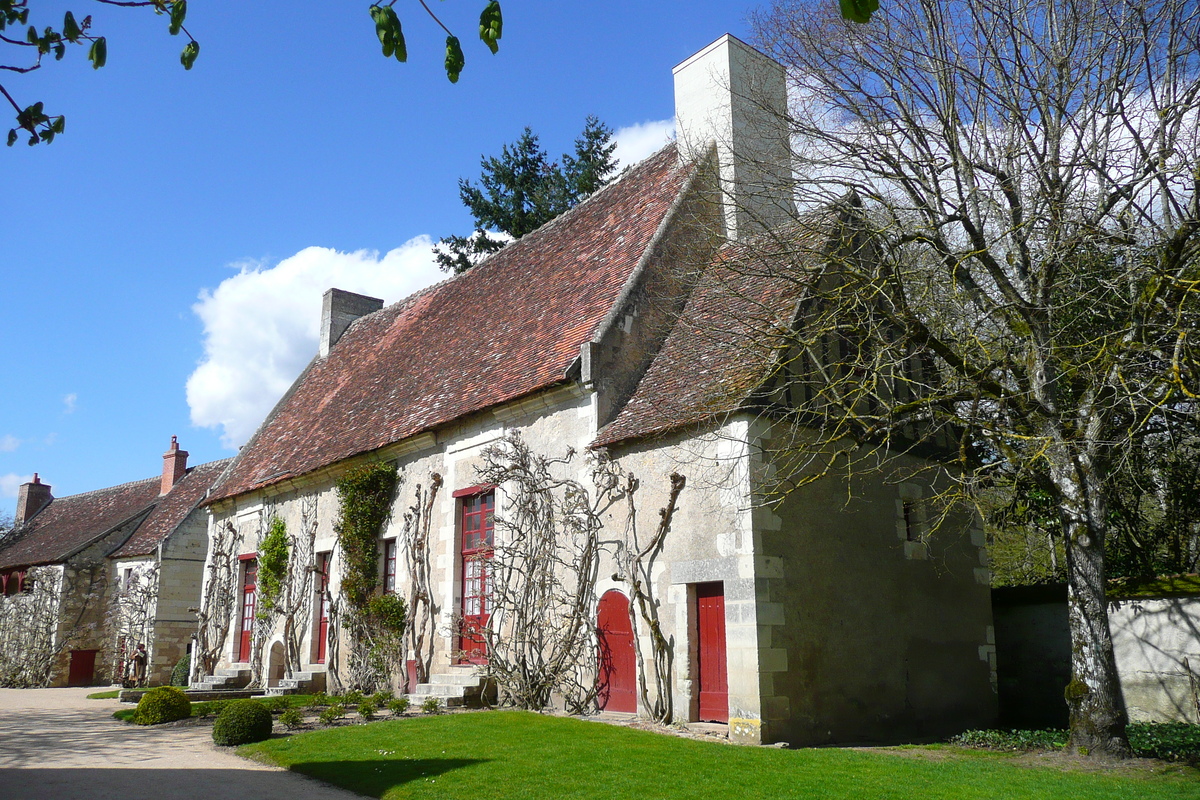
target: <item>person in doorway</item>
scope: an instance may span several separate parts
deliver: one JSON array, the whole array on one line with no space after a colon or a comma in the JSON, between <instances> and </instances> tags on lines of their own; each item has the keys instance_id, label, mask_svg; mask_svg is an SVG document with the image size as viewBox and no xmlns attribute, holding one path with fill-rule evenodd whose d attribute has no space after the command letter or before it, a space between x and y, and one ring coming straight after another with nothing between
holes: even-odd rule
<instances>
[{"instance_id":1,"label":"person in doorway","mask_svg":"<svg viewBox=\"0 0 1200 800\"><path fill-rule=\"evenodd\" d=\"M145 680L147 659L147 653L143 643L138 643L134 653L129 660L127 664L127 679L135 687L139 687L143 685Z\"/></svg>"}]
</instances>

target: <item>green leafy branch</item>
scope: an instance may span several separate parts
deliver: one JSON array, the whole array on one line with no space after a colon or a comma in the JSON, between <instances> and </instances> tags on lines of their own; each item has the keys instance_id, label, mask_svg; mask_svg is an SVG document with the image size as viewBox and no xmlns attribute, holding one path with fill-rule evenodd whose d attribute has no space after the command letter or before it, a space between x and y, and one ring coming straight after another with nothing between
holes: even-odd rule
<instances>
[{"instance_id":1,"label":"green leafy branch","mask_svg":"<svg viewBox=\"0 0 1200 800\"><path fill-rule=\"evenodd\" d=\"M369 10L376 27L376 31L385 58L393 58L402 63L407 61L407 50L400 20L394 9L397 0L391 0L384 4L372 4ZM465 64L465 57L459 40L434 12L424 0L417 1L447 35L444 64L447 76L452 83L457 82ZM479 37L493 54L497 54L503 26L501 7L498 0L490 0L481 13L479 23Z\"/></svg>"},{"instance_id":2,"label":"green leafy branch","mask_svg":"<svg viewBox=\"0 0 1200 800\"><path fill-rule=\"evenodd\" d=\"M344 569L341 587L343 596L352 608L362 611L378 586L378 560L377 539L389 517L398 474L395 464L386 463L372 463L351 470L336 482L336 492L340 502L339 514L334 526L343 556Z\"/></svg>"},{"instance_id":3,"label":"green leafy branch","mask_svg":"<svg viewBox=\"0 0 1200 800\"><path fill-rule=\"evenodd\" d=\"M47 26L41 29L29 24L29 0L0 0L0 43L30 50L33 55L32 61L23 65L0 64L0 70L20 74L32 72L42 67L43 56L52 55L56 61L64 58L68 45L88 45L88 59L96 70L107 63L107 43L105 37L90 34L92 19L89 14L80 20L68 9L60 27ZM1 83L0 92L16 112L16 126L7 133L7 145L11 146L21 137L20 130L29 133L27 143L31 146L41 143L51 143L65 128L65 116L47 114L41 101L23 107ZM180 60L185 69L191 69L199 53L199 44L184 26L187 10L187 0L94 0L100 4L124 7L151 7L157 14L169 16L168 32L172 35L184 34L188 39L181 53ZM19 26L28 26L23 37L12 33Z\"/></svg>"}]
</instances>

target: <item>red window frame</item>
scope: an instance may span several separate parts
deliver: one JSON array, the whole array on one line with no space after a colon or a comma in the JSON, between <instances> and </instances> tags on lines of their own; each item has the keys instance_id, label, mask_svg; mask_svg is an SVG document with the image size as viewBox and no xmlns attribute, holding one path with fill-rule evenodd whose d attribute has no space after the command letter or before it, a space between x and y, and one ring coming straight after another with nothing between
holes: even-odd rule
<instances>
[{"instance_id":1,"label":"red window frame","mask_svg":"<svg viewBox=\"0 0 1200 800\"><path fill-rule=\"evenodd\" d=\"M462 620L459 639L460 662L481 664L487 661L486 640L483 633L490 618L490 561L493 554L495 493L492 487L471 487L477 491L463 490L454 493L460 500L460 535L461 595L460 612Z\"/></svg>"},{"instance_id":2,"label":"red window frame","mask_svg":"<svg viewBox=\"0 0 1200 800\"><path fill-rule=\"evenodd\" d=\"M14 569L0 573L0 583L3 587L2 594L5 596L14 596L25 591L31 591L32 587L26 587L26 570Z\"/></svg>"},{"instance_id":3,"label":"red window frame","mask_svg":"<svg viewBox=\"0 0 1200 800\"><path fill-rule=\"evenodd\" d=\"M327 655L327 646L330 604L329 593L331 552L317 553L316 603L318 618L316 633L317 637L315 663L325 663Z\"/></svg>"},{"instance_id":4,"label":"red window frame","mask_svg":"<svg viewBox=\"0 0 1200 800\"><path fill-rule=\"evenodd\" d=\"M389 539L384 541L384 573L383 588L385 593L395 593L396 589L396 572L397 550L397 543L396 539Z\"/></svg>"},{"instance_id":5,"label":"red window frame","mask_svg":"<svg viewBox=\"0 0 1200 800\"><path fill-rule=\"evenodd\" d=\"M251 655L251 649L255 614L257 602L257 561L256 554L249 554L239 557L242 568L242 590L240 632L238 647L238 663L249 662Z\"/></svg>"}]
</instances>

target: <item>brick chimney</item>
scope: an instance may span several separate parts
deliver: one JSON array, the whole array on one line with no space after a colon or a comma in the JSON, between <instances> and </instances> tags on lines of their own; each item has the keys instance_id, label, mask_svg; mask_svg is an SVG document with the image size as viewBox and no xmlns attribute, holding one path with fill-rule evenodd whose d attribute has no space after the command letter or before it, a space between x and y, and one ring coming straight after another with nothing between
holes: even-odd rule
<instances>
[{"instance_id":1,"label":"brick chimney","mask_svg":"<svg viewBox=\"0 0 1200 800\"><path fill-rule=\"evenodd\" d=\"M160 495L166 495L186 472L188 452L179 449L176 436L172 436L169 449L163 456L163 468Z\"/></svg>"},{"instance_id":2,"label":"brick chimney","mask_svg":"<svg viewBox=\"0 0 1200 800\"><path fill-rule=\"evenodd\" d=\"M18 525L26 522L48 504L53 499L50 485L41 483L38 474L34 473L32 480L20 486L19 490L15 521Z\"/></svg>"},{"instance_id":3,"label":"brick chimney","mask_svg":"<svg viewBox=\"0 0 1200 800\"><path fill-rule=\"evenodd\" d=\"M326 357L332 347L346 330L356 319L379 310L383 307L383 300L338 289L332 288L324 293L323 298L319 353L322 358Z\"/></svg>"}]
</instances>

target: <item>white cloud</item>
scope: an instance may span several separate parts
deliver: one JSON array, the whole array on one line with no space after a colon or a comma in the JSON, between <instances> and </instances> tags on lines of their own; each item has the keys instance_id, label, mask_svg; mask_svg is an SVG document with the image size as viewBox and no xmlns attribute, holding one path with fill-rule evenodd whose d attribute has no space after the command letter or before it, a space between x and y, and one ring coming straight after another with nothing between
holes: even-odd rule
<instances>
[{"instance_id":1,"label":"white cloud","mask_svg":"<svg viewBox=\"0 0 1200 800\"><path fill-rule=\"evenodd\" d=\"M0 497L11 498L17 498L20 485L32 481L32 475L20 475L13 473L0 475Z\"/></svg>"},{"instance_id":2,"label":"white cloud","mask_svg":"<svg viewBox=\"0 0 1200 800\"><path fill-rule=\"evenodd\" d=\"M656 152L674 138L675 132L674 119L657 121L647 121L618 129L613 136L617 146L615 154L621 168L630 166Z\"/></svg>"},{"instance_id":3,"label":"white cloud","mask_svg":"<svg viewBox=\"0 0 1200 800\"><path fill-rule=\"evenodd\" d=\"M13 435L9 434L0 438L0 452L12 452L18 449L22 441Z\"/></svg>"},{"instance_id":4,"label":"white cloud","mask_svg":"<svg viewBox=\"0 0 1200 800\"><path fill-rule=\"evenodd\" d=\"M318 350L322 294L333 287L381 298L389 304L446 277L434 264L431 238L421 235L380 257L375 251L339 252L328 248L309 247L269 268L258 264L241 264L238 274L224 280L215 290L204 289L193 309L204 326L204 358L187 382L187 397L193 425L222 430L222 443L232 449L244 443Z\"/></svg>"},{"instance_id":5,"label":"white cloud","mask_svg":"<svg viewBox=\"0 0 1200 800\"><path fill-rule=\"evenodd\" d=\"M77 394L73 393L63 396L64 412L66 414L70 414L74 412L76 406Z\"/></svg>"}]
</instances>

